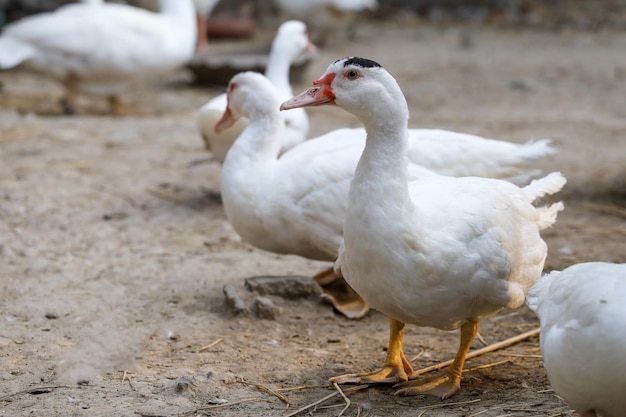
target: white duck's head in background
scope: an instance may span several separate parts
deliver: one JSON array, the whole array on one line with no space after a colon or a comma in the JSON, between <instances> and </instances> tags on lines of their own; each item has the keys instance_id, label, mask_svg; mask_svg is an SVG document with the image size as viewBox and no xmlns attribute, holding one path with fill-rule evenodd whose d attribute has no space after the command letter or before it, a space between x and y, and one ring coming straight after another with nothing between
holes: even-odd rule
<instances>
[{"instance_id":1,"label":"white duck's head in background","mask_svg":"<svg viewBox=\"0 0 626 417\"><path fill-rule=\"evenodd\" d=\"M265 72L265 76L272 82L274 91L280 99L285 100L293 95L289 76L291 67L297 59L305 55L313 53L317 50L309 39L306 25L299 21L286 21L280 25L272 44ZM214 159L223 163L229 148L247 125L247 121L244 117L228 128L223 128L218 134L213 128L223 115L226 105L226 94L220 94L209 101L198 110L197 117L198 126L203 138L206 148L211 150ZM281 137L281 150L284 152L305 141L309 131L309 121L305 109L299 109L292 112L284 113L280 116L286 127L285 133Z\"/></svg>"},{"instance_id":2,"label":"white duck's head in background","mask_svg":"<svg viewBox=\"0 0 626 417\"><path fill-rule=\"evenodd\" d=\"M281 99L275 94L275 88L271 82L262 74L250 71L246 71L238 74L233 77L229 83L227 91L227 105L222 117L216 124L214 128L218 134L228 128L242 118L249 118L259 116L269 116L264 118L269 123L282 121L279 110Z\"/></svg>"}]
</instances>

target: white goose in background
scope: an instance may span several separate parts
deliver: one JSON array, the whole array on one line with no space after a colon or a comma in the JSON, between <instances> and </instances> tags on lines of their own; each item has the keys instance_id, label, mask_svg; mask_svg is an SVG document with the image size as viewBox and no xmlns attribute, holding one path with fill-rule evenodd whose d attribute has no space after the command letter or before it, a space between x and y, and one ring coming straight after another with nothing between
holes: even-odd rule
<instances>
[{"instance_id":1,"label":"white goose in background","mask_svg":"<svg viewBox=\"0 0 626 417\"><path fill-rule=\"evenodd\" d=\"M408 108L404 95L394 78L375 61L351 57L333 62L312 88L282 104L281 109L327 104L336 104L359 118L367 131L366 145L351 182L344 224L344 239L336 265L352 288L373 308L386 314L390 321L390 337L385 365L378 371L340 376L330 380L341 383L399 383L399 395L431 394L446 399L458 391L466 355L476 334L479 322L506 307L515 308L523 306L528 289L541 274L548 248L538 232L552 225L563 206L560 202L547 207L536 207L531 204L538 198L559 191L567 181L560 173L553 173L522 188L505 181L474 177L427 176L411 182L408 167ZM439 377L407 381L413 370L403 353L402 339L405 323L447 330L461 328L461 342L453 364Z\"/></svg>"},{"instance_id":2,"label":"white goose in background","mask_svg":"<svg viewBox=\"0 0 626 417\"><path fill-rule=\"evenodd\" d=\"M323 45L330 36L340 31L347 31L359 13L368 10L373 11L377 9L378 5L378 0L277 0L276 3L281 12L288 17L305 21L310 27L314 41Z\"/></svg>"},{"instance_id":3,"label":"white goose in background","mask_svg":"<svg viewBox=\"0 0 626 417\"><path fill-rule=\"evenodd\" d=\"M213 10L218 4L219 0L193 0L196 12L197 34L197 49L208 48L207 31L208 29L207 24L207 20L210 16ZM159 4L159 0L129 0L129 3L135 6L144 8L156 12L160 12ZM82 2L100 3L105 0L82 0Z\"/></svg>"},{"instance_id":4,"label":"white goose in background","mask_svg":"<svg viewBox=\"0 0 626 417\"><path fill-rule=\"evenodd\" d=\"M562 271L555 271L540 278L529 291L527 303L538 315L541 323L540 341L544 364L552 387L582 417L626 417L626 331L626 264L591 262L571 266Z\"/></svg>"},{"instance_id":5,"label":"white goose in background","mask_svg":"<svg viewBox=\"0 0 626 417\"><path fill-rule=\"evenodd\" d=\"M265 74L273 84L280 97L284 100L292 96L293 92L290 84L289 75L291 65L299 57L306 53L313 53L316 49L309 39L306 25L299 21L288 21L281 24L273 41L267 63ZM227 130L219 133L215 132L214 127L223 115L227 105L226 92L213 98L199 109L197 113L197 122L205 144L206 148L211 150L214 158L221 163L223 163L229 148L246 126L247 121L244 117ZM309 120L305 111L301 109L293 114L285 114L280 116L286 126L286 130L281 138L281 150L285 151L306 140L309 129Z\"/></svg>"},{"instance_id":6,"label":"white goose in background","mask_svg":"<svg viewBox=\"0 0 626 417\"><path fill-rule=\"evenodd\" d=\"M202 49L208 47L207 33L208 28L207 25L207 20L210 16L214 9L217 5L219 0L193 0L196 11L197 23L197 29L198 33L197 38L197 49Z\"/></svg>"},{"instance_id":7,"label":"white goose in background","mask_svg":"<svg viewBox=\"0 0 626 417\"><path fill-rule=\"evenodd\" d=\"M0 37L0 69L7 69L22 64L28 68L53 77L64 83L66 94L64 103L67 114L75 112L78 91L107 96L113 112L120 113L121 108L118 96L132 81L161 76L185 64L193 56L196 39L196 27L194 7L191 0L160 0L160 14L127 5L111 3L73 4L62 7L53 12L35 15L7 25Z\"/></svg>"}]
</instances>

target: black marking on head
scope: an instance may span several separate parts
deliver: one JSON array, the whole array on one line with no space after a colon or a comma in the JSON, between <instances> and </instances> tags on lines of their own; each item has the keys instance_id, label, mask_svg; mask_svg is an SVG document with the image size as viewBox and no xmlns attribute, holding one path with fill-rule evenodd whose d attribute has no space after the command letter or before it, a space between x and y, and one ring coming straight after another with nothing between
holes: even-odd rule
<instances>
[{"instance_id":1,"label":"black marking on head","mask_svg":"<svg viewBox=\"0 0 626 417\"><path fill-rule=\"evenodd\" d=\"M344 64L344 68L350 65L353 65L358 66L364 68L370 68L381 67L381 65L376 62L375 61L364 58L356 57L349 57L345 60ZM336 61L337 62L340 60Z\"/></svg>"}]
</instances>

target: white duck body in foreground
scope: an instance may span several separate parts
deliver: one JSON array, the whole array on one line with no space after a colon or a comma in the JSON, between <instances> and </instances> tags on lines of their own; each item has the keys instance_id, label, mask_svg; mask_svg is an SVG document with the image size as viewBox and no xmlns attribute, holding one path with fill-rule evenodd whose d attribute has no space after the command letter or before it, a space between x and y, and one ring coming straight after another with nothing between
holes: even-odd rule
<instances>
[{"instance_id":1,"label":"white duck body in foreground","mask_svg":"<svg viewBox=\"0 0 626 417\"><path fill-rule=\"evenodd\" d=\"M566 402L582 416L626 417L626 302L626 264L591 262L571 266L562 271L555 271L540 278L530 290L527 301L529 307L538 314L541 324L540 342L546 370L552 386L557 394L564 398Z\"/></svg>"},{"instance_id":2,"label":"white duck body in foreground","mask_svg":"<svg viewBox=\"0 0 626 417\"><path fill-rule=\"evenodd\" d=\"M281 24L274 39L268 59L265 75L273 83L278 94L283 101L293 95L289 77L290 67L296 59L306 53L311 53L316 50L309 39L306 25L299 21L288 21ZM244 129L247 123L245 118L240 119L235 125L220 133L215 132L214 127L223 115L227 104L225 92L213 98L199 109L197 113L197 122L205 144L206 148L211 150L214 158L221 163L223 163L229 148ZM281 114L286 129L281 138L281 147L282 153L307 139L309 128L308 117L304 108L292 114Z\"/></svg>"},{"instance_id":3,"label":"white duck body in foreground","mask_svg":"<svg viewBox=\"0 0 626 417\"><path fill-rule=\"evenodd\" d=\"M118 106L116 95L127 87L129 82L159 76L185 64L194 54L196 38L195 12L191 0L160 0L161 13L156 13L127 5L110 3L94 4L71 4L51 12L28 17L7 26L0 37L0 69L7 69L22 64L31 69L51 76L63 82L66 89L66 112L75 112L78 91L108 96L113 106Z\"/></svg>"},{"instance_id":4,"label":"white duck body in foreground","mask_svg":"<svg viewBox=\"0 0 626 417\"><path fill-rule=\"evenodd\" d=\"M397 393L403 395L427 393L446 399L458 391L465 357L476 334L479 322L505 307L516 308L523 305L527 291L541 273L548 249L538 232L553 224L562 202L545 208L531 205L539 197L559 191L566 182L561 173L553 173L522 188L505 181L473 177L457 178L431 175L411 182L407 167L409 113L404 95L393 77L376 62L360 58L343 58L331 64L322 78L314 82L314 87L284 103L281 109L326 104L335 104L356 115L365 126L367 133L366 146L357 166L350 188L344 226L344 241L336 265L351 286L374 308L390 317L390 338L386 362L381 370L369 373L345 375L331 379L336 382L353 383L401 382L407 380L413 370L403 354L402 337L405 323L448 330L461 328L461 343L454 362L444 375L430 379L404 382Z\"/></svg>"}]
</instances>

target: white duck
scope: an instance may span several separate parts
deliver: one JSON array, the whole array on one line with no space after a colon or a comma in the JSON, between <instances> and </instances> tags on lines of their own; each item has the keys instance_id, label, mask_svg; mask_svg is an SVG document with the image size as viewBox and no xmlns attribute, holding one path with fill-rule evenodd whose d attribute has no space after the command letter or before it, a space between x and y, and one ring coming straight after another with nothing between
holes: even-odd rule
<instances>
[{"instance_id":1,"label":"white duck","mask_svg":"<svg viewBox=\"0 0 626 417\"><path fill-rule=\"evenodd\" d=\"M208 28L207 25L207 21L213 10L217 5L219 0L193 0L196 12L197 34L197 49L205 48L208 47L207 32ZM157 12L160 11L159 0L128 0L128 3L134 6L141 7L145 9ZM82 0L82 2L99 3L105 2L103 0Z\"/></svg>"},{"instance_id":2,"label":"white duck","mask_svg":"<svg viewBox=\"0 0 626 417\"><path fill-rule=\"evenodd\" d=\"M7 26L0 37L0 69L8 69L21 64L38 72L49 75L63 82L66 90L65 109L69 114L75 112L78 91L108 96L113 111L119 113L121 109L117 95L133 81L159 76L185 64L194 54L196 33L195 12L191 0L160 0L161 13L156 13L126 5L113 3L73 4L62 7L51 13L44 13L25 18Z\"/></svg>"},{"instance_id":3,"label":"white duck","mask_svg":"<svg viewBox=\"0 0 626 417\"><path fill-rule=\"evenodd\" d=\"M552 386L561 397L583 417L619 417L626 416L626 340L626 303L626 264L591 262L571 266L562 271L555 271L540 278L529 291L527 303L538 315L541 323L540 342L546 370Z\"/></svg>"},{"instance_id":4,"label":"white duck","mask_svg":"<svg viewBox=\"0 0 626 417\"><path fill-rule=\"evenodd\" d=\"M404 382L413 371L403 352L402 340L405 323L447 330L461 328L461 343L454 362L443 375L424 380L414 380L399 384L398 395L431 394L446 399L458 391L465 357L476 334L479 322L506 307L514 309L523 305L527 291L541 273L548 249L538 232L553 224L563 203L537 208L531 204L539 197L556 192L566 183L561 173L553 173L522 188L505 181L473 177L427 176L411 183L408 168L408 108L404 95L393 77L377 63L366 59L350 57L333 62L312 88L284 103L281 109L326 104L335 104L356 115L364 125L367 133L366 145L351 183L344 225L344 240L336 265L352 288L373 308L385 313L390 319L390 337L385 366L379 371L339 376L330 381L346 383Z\"/></svg>"},{"instance_id":5,"label":"white duck","mask_svg":"<svg viewBox=\"0 0 626 417\"><path fill-rule=\"evenodd\" d=\"M368 10L372 11L377 9L378 5L378 0L277 0L277 5L284 14L293 18L305 21L310 27L314 35L313 39L320 44L324 44L329 37L335 32L348 29L350 24L352 24L357 14Z\"/></svg>"},{"instance_id":6,"label":"white duck","mask_svg":"<svg viewBox=\"0 0 626 417\"><path fill-rule=\"evenodd\" d=\"M299 21L287 21L280 26L272 44L266 68L265 74L274 85L277 92L284 101L293 95L289 79L289 73L292 62L305 53L313 53L316 49L309 39L306 25ZM197 122L205 144L206 148L211 150L214 158L222 164L229 148L244 129L247 123L245 118L240 119L236 124L225 131L218 133L214 131L214 126L220 119L226 108L227 101L225 92L212 99L200 108L197 113ZM285 114L280 116L286 126L286 131L281 138L281 150L285 151L302 142L308 137L309 123L305 110L301 109L292 114Z\"/></svg>"},{"instance_id":7,"label":"white duck","mask_svg":"<svg viewBox=\"0 0 626 417\"><path fill-rule=\"evenodd\" d=\"M207 24L207 20L210 16L214 9L217 5L219 0L193 0L196 11L197 23L197 29L198 33L197 38L197 49L208 48L207 31L208 29Z\"/></svg>"}]
</instances>

